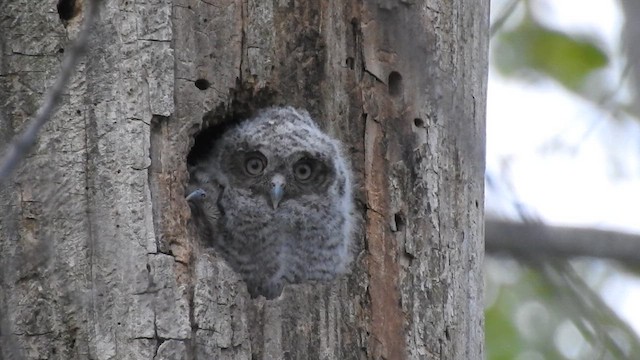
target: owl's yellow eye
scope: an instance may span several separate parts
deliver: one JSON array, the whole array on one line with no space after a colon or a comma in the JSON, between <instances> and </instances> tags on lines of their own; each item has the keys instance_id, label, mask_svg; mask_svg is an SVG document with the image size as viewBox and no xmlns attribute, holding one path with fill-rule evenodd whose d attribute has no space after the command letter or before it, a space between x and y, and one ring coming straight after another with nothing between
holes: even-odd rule
<instances>
[{"instance_id":1,"label":"owl's yellow eye","mask_svg":"<svg viewBox=\"0 0 640 360\"><path fill-rule=\"evenodd\" d=\"M255 156L250 156L245 162L245 170L249 176L257 176L262 174L265 168L265 162L261 157Z\"/></svg>"},{"instance_id":2,"label":"owl's yellow eye","mask_svg":"<svg viewBox=\"0 0 640 360\"><path fill-rule=\"evenodd\" d=\"M297 180L302 181L306 181L310 179L312 175L312 169L311 165L305 162L300 162L295 165L293 171L294 169L294 174Z\"/></svg>"}]
</instances>

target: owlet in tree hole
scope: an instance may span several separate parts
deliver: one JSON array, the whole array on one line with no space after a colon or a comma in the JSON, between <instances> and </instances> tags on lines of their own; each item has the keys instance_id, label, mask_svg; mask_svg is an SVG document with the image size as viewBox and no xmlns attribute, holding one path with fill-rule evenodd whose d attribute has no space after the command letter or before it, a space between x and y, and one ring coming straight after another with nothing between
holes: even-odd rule
<instances>
[{"instance_id":1,"label":"owlet in tree hole","mask_svg":"<svg viewBox=\"0 0 640 360\"><path fill-rule=\"evenodd\" d=\"M273 107L264 110L257 115L227 130L213 143L210 155L190 168L191 181L187 198L191 206L194 220L206 243L214 247L232 268L242 276L252 297L262 295L269 299L279 297L285 284L332 280L347 271L349 267L354 224L351 171L347 159L342 152L340 143L320 130L306 111L290 108Z\"/></svg>"}]
</instances>

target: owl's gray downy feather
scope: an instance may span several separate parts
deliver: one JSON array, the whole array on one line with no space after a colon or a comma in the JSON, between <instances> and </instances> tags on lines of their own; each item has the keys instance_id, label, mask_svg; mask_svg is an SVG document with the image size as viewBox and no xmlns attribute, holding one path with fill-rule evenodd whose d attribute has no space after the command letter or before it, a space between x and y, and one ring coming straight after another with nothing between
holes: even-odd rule
<instances>
[{"instance_id":1,"label":"owl's gray downy feather","mask_svg":"<svg viewBox=\"0 0 640 360\"><path fill-rule=\"evenodd\" d=\"M252 297L262 295L269 299L279 296L285 284L332 280L348 270L352 256L351 245L354 227L351 170L339 142L321 131L305 111L287 108L270 108L226 131L215 143L210 157L191 169L190 193L199 188L207 195L203 197L200 191L191 196L193 215L202 235L243 278Z\"/></svg>"}]
</instances>

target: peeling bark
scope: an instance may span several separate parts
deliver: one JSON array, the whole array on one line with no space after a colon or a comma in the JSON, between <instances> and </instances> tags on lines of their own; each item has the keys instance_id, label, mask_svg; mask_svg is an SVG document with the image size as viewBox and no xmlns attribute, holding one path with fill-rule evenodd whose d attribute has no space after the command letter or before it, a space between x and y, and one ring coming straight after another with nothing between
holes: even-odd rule
<instances>
[{"instance_id":1,"label":"peeling bark","mask_svg":"<svg viewBox=\"0 0 640 360\"><path fill-rule=\"evenodd\" d=\"M19 353L25 358L86 359L483 359L482 304L484 125L487 55L488 1L427 1L374 0L338 3L326 1L157 0L105 2L87 54L57 114L46 127L36 147L0 196L0 276L1 359ZM197 241L184 197L187 157L198 133L209 126L240 119L259 107L276 104L306 108L325 130L343 140L355 170L362 223L353 273L332 284L289 286L278 300L250 299L243 283L223 261ZM80 24L80 15L61 21L54 1L38 2L14 0L7 2L0 17L0 139L7 140L33 116L45 87L56 75L63 50Z\"/></svg>"}]
</instances>

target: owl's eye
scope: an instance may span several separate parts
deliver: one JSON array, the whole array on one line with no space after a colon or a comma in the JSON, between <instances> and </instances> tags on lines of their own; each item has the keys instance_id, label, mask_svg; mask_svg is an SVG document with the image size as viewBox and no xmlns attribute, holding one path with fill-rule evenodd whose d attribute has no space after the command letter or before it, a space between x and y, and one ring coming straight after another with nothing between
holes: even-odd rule
<instances>
[{"instance_id":1,"label":"owl's eye","mask_svg":"<svg viewBox=\"0 0 640 360\"><path fill-rule=\"evenodd\" d=\"M266 164L265 160L261 157L255 154L248 157L245 162L245 170L249 176L257 176L262 174L265 168Z\"/></svg>"},{"instance_id":2,"label":"owl's eye","mask_svg":"<svg viewBox=\"0 0 640 360\"><path fill-rule=\"evenodd\" d=\"M294 174L297 180L304 182L310 179L312 175L312 168L310 164L306 162L298 162L294 167Z\"/></svg>"}]
</instances>

